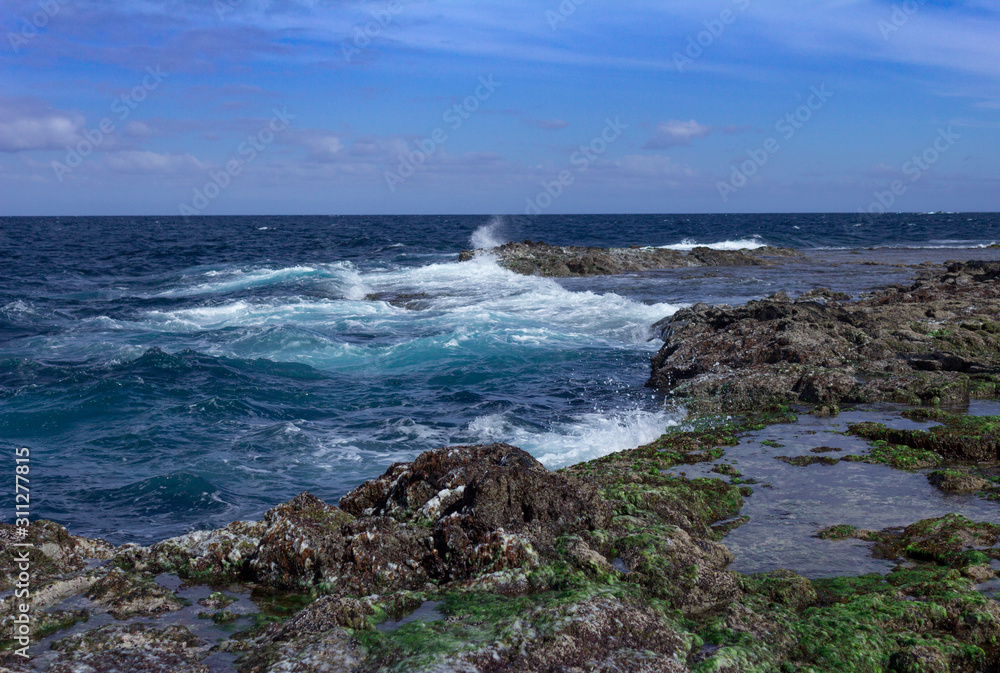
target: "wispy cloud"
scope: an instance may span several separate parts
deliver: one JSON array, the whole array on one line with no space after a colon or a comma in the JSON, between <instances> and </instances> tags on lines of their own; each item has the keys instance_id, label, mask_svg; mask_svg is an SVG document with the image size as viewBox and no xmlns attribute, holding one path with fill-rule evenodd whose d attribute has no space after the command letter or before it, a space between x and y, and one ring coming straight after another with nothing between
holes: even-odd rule
<instances>
[{"instance_id":1,"label":"wispy cloud","mask_svg":"<svg viewBox=\"0 0 1000 673\"><path fill-rule=\"evenodd\" d=\"M701 124L693 119L688 121L670 120L657 125L654 136L646 144L644 149L663 149L680 145L689 145L692 139L706 137L713 131L712 127Z\"/></svg>"}]
</instances>

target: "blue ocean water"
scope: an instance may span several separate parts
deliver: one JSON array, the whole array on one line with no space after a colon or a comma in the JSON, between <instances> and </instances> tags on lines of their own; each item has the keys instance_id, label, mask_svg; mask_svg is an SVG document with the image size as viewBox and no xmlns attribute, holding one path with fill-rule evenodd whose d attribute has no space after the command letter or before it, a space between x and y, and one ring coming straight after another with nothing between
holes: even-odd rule
<instances>
[{"instance_id":1,"label":"blue ocean water","mask_svg":"<svg viewBox=\"0 0 1000 673\"><path fill-rule=\"evenodd\" d=\"M438 217L0 218L0 450L31 447L34 515L63 522L77 533L139 543L250 517L307 489L332 502L359 483L428 448L459 443L506 441L522 446L553 468L651 441L684 414L644 386L655 342L649 325L693 302L739 303L781 290L800 292L822 285L855 293L912 277L913 271L892 263L968 257L1000 239L1000 216L976 214L890 215L862 222L854 215ZM524 238L564 244L745 247L772 244L808 250L813 258L772 269L684 269L605 278L556 280L513 275L486 258L459 264L458 251Z\"/></svg>"}]
</instances>

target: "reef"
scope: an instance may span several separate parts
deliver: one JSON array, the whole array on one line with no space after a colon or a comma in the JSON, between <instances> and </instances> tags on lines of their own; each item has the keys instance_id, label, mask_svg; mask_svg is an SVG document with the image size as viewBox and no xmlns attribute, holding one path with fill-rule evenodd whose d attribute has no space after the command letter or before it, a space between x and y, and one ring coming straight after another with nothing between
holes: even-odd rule
<instances>
[{"instance_id":1,"label":"reef","mask_svg":"<svg viewBox=\"0 0 1000 673\"><path fill-rule=\"evenodd\" d=\"M459 261L468 261L484 255L494 258L500 266L519 274L552 277L576 277L610 275L642 271L691 267L754 266L771 266L782 261L803 256L801 252L792 249L771 247L737 250L717 250L706 247L696 247L689 252L653 247L607 248L550 245L542 242L525 241L508 243L495 248L461 251Z\"/></svg>"}]
</instances>

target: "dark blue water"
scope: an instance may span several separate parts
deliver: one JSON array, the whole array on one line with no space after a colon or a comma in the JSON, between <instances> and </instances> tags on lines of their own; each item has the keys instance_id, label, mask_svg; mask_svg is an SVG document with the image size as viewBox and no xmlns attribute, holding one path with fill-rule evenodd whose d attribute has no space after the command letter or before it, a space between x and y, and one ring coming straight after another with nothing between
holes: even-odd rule
<instances>
[{"instance_id":1,"label":"dark blue water","mask_svg":"<svg viewBox=\"0 0 1000 673\"><path fill-rule=\"evenodd\" d=\"M554 467L648 442L681 416L643 385L657 341L650 341L650 324L695 301L738 303L783 289L795 293L821 285L857 292L911 277L912 269L858 264L857 249L886 245L865 258L891 262L990 254L980 248L1000 239L1000 217L993 215L897 215L859 223L857 216L610 216L518 218L460 217L76 218L0 219L0 449L32 448L34 514L62 522L78 533L140 542L253 516L305 489L332 501L364 480L431 447L457 443L503 440L520 445ZM808 249L820 258L773 269L690 269L594 279L555 280L515 276L485 259L458 264L459 250L516 238L567 244L743 247L770 244Z\"/></svg>"}]
</instances>

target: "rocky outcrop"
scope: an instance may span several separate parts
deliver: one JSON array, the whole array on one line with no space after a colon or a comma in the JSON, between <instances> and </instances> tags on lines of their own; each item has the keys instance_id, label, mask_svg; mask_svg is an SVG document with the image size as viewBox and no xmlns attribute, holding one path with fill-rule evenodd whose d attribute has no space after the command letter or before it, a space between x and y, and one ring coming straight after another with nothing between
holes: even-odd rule
<instances>
[{"instance_id":1,"label":"rocky outcrop","mask_svg":"<svg viewBox=\"0 0 1000 673\"><path fill-rule=\"evenodd\" d=\"M147 547L118 547L76 538L49 521L32 524L25 537L45 542L38 552L55 568L36 585L34 640L91 618L78 632L56 638L44 656L47 670L60 672L237 670L243 673L311 673L395 671L476 673L602 671L654 672L816 670L884 671L936 666L944 670L989 670L1000 662L1000 607L975 591L974 582L989 580L1000 534L998 527L953 516L880 532L837 527L819 535L829 541L851 537L872 541L877 554L925 564L920 570L899 567L887 576L812 581L787 571L744 576L726 569L734 557L720 542L723 533L747 520L738 516L752 489L739 479L685 479L671 469L716 460L747 431L796 419L780 409L701 430L669 432L653 443L552 473L522 450L504 444L438 449L396 466L345 496L337 507L306 493L268 511L262 520L182 536ZM210 642L203 627L178 622L184 610L225 610L198 616L228 623L246 614L231 594L249 589L266 609L250 627ZM213 585L190 607L156 573L177 573L189 582L210 581ZM22 659L0 650L0 670L33 671ZM72 614L61 601L74 594L81 609ZM113 564L95 567L90 554L106 557ZM4 537L14 529L0 525Z\"/></svg>"},{"instance_id":2,"label":"rocky outcrop","mask_svg":"<svg viewBox=\"0 0 1000 673\"><path fill-rule=\"evenodd\" d=\"M686 400L693 409L733 411L759 409L778 403L804 403L827 406L848 403L889 401L915 404L968 399L970 395L996 396L1000 374L1000 276L1000 262L952 263L945 272L930 272L909 286L891 287L855 302L808 298L790 301L787 296L778 295L740 307L698 305L681 311L654 326L665 343L653 360L649 384Z\"/></svg>"},{"instance_id":3,"label":"rocky outcrop","mask_svg":"<svg viewBox=\"0 0 1000 673\"><path fill-rule=\"evenodd\" d=\"M492 256L503 267L520 274L550 277L570 277L612 275L650 270L708 266L769 266L785 258L800 257L801 253L791 249L768 247L732 251L698 247L687 253L661 248L646 247L616 248L607 249L594 247L556 246L539 242L526 241L508 243L492 249L460 252L460 261L468 261L482 255Z\"/></svg>"}]
</instances>

